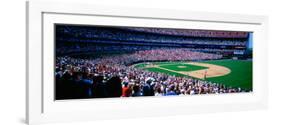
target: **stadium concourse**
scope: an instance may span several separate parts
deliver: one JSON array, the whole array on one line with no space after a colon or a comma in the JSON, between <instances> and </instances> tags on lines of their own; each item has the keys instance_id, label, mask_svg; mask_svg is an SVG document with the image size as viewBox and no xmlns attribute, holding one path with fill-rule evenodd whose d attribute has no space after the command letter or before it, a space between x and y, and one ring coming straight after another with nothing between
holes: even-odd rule
<instances>
[{"instance_id":1,"label":"stadium concourse","mask_svg":"<svg viewBox=\"0 0 281 125\"><path fill-rule=\"evenodd\" d=\"M251 54L247 53L247 42L249 33L245 32L215 31L169 29L151 28L138 28L116 27L79 26L56 24L56 50L55 73L56 99L71 99L94 98L121 97L154 96L188 95L201 94L214 94L227 93L248 92L252 89L244 89L240 87L235 87L227 86L223 84L188 76L183 76L173 75L161 72L154 72L133 66L139 64L153 64L153 62L195 62L209 60L231 59L234 57L244 59L251 59ZM178 68L186 68L184 65ZM234 54L238 52L244 54Z\"/></svg>"}]
</instances>

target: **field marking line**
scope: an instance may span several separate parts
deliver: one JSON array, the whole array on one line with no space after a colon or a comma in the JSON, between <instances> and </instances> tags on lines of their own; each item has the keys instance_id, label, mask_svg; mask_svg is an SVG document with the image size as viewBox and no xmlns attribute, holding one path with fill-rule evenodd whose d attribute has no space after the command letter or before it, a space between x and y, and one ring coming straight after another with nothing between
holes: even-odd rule
<instances>
[{"instance_id":1,"label":"field marking line","mask_svg":"<svg viewBox=\"0 0 281 125\"><path fill-rule=\"evenodd\" d=\"M168 71L180 74L185 75L187 75L182 73L181 73L177 71L165 68L161 67L158 65L152 65L154 66L149 66L143 67L143 69L150 68L156 68Z\"/></svg>"}]
</instances>

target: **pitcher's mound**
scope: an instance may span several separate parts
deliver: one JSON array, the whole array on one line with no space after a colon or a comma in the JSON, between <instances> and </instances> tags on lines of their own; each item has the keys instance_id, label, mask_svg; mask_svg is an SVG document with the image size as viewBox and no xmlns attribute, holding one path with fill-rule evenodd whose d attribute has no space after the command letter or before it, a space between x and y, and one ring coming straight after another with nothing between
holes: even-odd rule
<instances>
[{"instance_id":1,"label":"pitcher's mound","mask_svg":"<svg viewBox=\"0 0 281 125\"><path fill-rule=\"evenodd\" d=\"M176 66L179 68L187 68L187 66Z\"/></svg>"}]
</instances>

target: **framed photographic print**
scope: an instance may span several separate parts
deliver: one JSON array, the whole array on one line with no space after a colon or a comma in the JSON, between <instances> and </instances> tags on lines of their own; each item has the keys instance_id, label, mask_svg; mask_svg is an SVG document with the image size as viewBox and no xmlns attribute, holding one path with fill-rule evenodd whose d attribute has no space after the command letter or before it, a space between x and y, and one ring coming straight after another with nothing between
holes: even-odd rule
<instances>
[{"instance_id":1,"label":"framed photographic print","mask_svg":"<svg viewBox=\"0 0 281 125\"><path fill-rule=\"evenodd\" d=\"M266 76L267 69L266 65L267 43L266 39L267 27L267 17L252 15L228 14L201 12L188 12L184 11L121 7L113 6L103 6L76 1L68 2L42 2L30 1L26 3L27 15L27 34L26 38L27 56L27 79L26 84L27 108L26 115L28 124L36 124L50 122L128 118L173 115L179 115L199 113L260 109L265 108L267 104L267 84Z\"/></svg>"}]
</instances>

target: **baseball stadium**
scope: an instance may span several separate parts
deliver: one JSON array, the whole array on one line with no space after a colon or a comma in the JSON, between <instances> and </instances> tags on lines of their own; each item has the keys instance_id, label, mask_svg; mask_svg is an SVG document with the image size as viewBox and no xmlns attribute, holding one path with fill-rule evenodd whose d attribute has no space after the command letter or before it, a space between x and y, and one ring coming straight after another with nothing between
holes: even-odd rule
<instances>
[{"instance_id":1,"label":"baseball stadium","mask_svg":"<svg viewBox=\"0 0 281 125\"><path fill-rule=\"evenodd\" d=\"M120 97L119 98L129 97L152 96L183 96L205 94L239 93L252 92L253 79L252 66L252 40L253 32L188 29L154 28L156 27L132 27L83 25L55 24L55 69L54 73L55 81L55 96L56 100L69 99L106 98Z\"/></svg>"}]
</instances>

